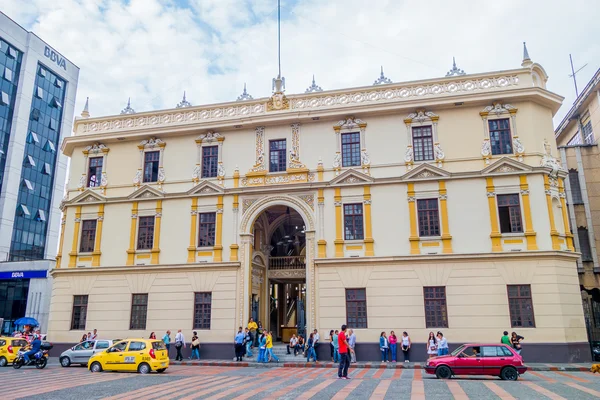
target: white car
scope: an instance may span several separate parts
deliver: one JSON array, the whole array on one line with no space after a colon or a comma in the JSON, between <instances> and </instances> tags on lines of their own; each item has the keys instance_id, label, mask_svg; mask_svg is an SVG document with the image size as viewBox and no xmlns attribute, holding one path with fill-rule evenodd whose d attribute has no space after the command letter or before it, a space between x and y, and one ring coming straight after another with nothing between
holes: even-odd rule
<instances>
[{"instance_id":1,"label":"white car","mask_svg":"<svg viewBox=\"0 0 600 400\"><path fill-rule=\"evenodd\" d=\"M59 359L62 367L68 367L73 364L86 365L88 364L88 360L95 354L107 349L113 345L113 340L92 340L90 341L85 341L76 345L62 353Z\"/></svg>"}]
</instances>

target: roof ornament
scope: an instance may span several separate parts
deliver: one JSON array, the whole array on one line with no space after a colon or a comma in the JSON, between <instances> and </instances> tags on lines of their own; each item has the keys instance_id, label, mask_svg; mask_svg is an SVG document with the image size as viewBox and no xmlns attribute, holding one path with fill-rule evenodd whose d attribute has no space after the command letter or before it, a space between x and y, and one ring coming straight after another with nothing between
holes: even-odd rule
<instances>
[{"instance_id":1,"label":"roof ornament","mask_svg":"<svg viewBox=\"0 0 600 400\"><path fill-rule=\"evenodd\" d=\"M453 57L453 68L447 72L446 77L467 75L466 74L463 69L458 68L455 61L455 57Z\"/></svg>"},{"instance_id":2,"label":"roof ornament","mask_svg":"<svg viewBox=\"0 0 600 400\"><path fill-rule=\"evenodd\" d=\"M128 102L126 107L122 110L120 114L122 115L129 114L135 114L135 110L131 107L130 102L130 98L128 98Z\"/></svg>"},{"instance_id":3,"label":"roof ornament","mask_svg":"<svg viewBox=\"0 0 600 400\"><path fill-rule=\"evenodd\" d=\"M392 84L390 83L394 83L388 78L384 75L383 66L381 66L381 70L380 77L376 80L375 80L373 85Z\"/></svg>"},{"instance_id":4,"label":"roof ornament","mask_svg":"<svg viewBox=\"0 0 600 400\"><path fill-rule=\"evenodd\" d=\"M528 67L532 65L533 63L529 55L528 50L526 44L526 42L523 42L523 60L521 66L524 67Z\"/></svg>"},{"instance_id":5,"label":"roof ornament","mask_svg":"<svg viewBox=\"0 0 600 400\"><path fill-rule=\"evenodd\" d=\"M312 84L312 85L306 89L305 93L320 92L324 91L323 90L320 86L316 85L315 81L315 77L313 73Z\"/></svg>"},{"instance_id":6,"label":"roof ornament","mask_svg":"<svg viewBox=\"0 0 600 400\"><path fill-rule=\"evenodd\" d=\"M86 97L86 101L83 109L81 113L81 117L85 118L89 118L90 117L89 108L89 97Z\"/></svg>"},{"instance_id":7,"label":"roof ornament","mask_svg":"<svg viewBox=\"0 0 600 400\"><path fill-rule=\"evenodd\" d=\"M246 83L244 83L244 87L243 92L237 99L237 101L243 101L252 100L253 98L247 91L246 87Z\"/></svg>"},{"instance_id":8,"label":"roof ornament","mask_svg":"<svg viewBox=\"0 0 600 400\"><path fill-rule=\"evenodd\" d=\"M186 93L184 90L182 101L177 104L176 107L177 108L182 108L191 107L192 105L191 103L187 101L186 97Z\"/></svg>"}]
</instances>

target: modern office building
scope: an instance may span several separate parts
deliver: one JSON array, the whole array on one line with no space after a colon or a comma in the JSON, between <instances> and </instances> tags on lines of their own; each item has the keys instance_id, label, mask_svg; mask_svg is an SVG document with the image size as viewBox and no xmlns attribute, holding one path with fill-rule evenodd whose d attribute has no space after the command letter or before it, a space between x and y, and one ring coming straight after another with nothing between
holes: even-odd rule
<instances>
[{"instance_id":1,"label":"modern office building","mask_svg":"<svg viewBox=\"0 0 600 400\"><path fill-rule=\"evenodd\" d=\"M245 92L238 101L197 107L184 100L172 109L136 113L129 104L120 115L89 118L87 110L74 122L74 135L64 139L61 151L72 159L57 266L52 272L53 290L49 331L55 343L75 343L84 332L98 327L106 337L146 336L171 330L199 331L203 358L232 358L232 334L252 316L284 341L292 333L327 332L346 323L357 332L359 359L378 360L380 331L408 331L414 342L412 360L424 360L428 332L442 330L453 347L464 342L498 342L504 330L515 331L527 338L524 353L529 362L589 361L576 260L566 207L564 184L566 173L559 164L552 120L563 99L546 89L547 73L525 53L520 68L467 75L455 65L446 76L395 84L382 73L372 86L324 91L314 83L302 94L285 94L281 78L275 79L272 97L255 99ZM322 356L329 357L327 346L321 346Z\"/></svg>"},{"instance_id":2,"label":"modern office building","mask_svg":"<svg viewBox=\"0 0 600 400\"><path fill-rule=\"evenodd\" d=\"M598 145L600 126L600 70L598 70L590 81L584 88L563 120L555 131L563 167L568 173L566 184L567 190L567 200L570 222L574 235L575 248L581 255L578 265L581 292L589 341L597 351L597 360L600 360L600 265L598 251L600 247L600 151Z\"/></svg>"},{"instance_id":3,"label":"modern office building","mask_svg":"<svg viewBox=\"0 0 600 400\"><path fill-rule=\"evenodd\" d=\"M71 134L74 106L79 69L55 49L32 33L27 31L4 14L0 12L0 318L4 319L2 331L12 331L14 320L25 315L38 318L43 329L47 328L50 288L47 271L54 266L60 228L60 203L63 196L68 159L59 150L61 139Z\"/></svg>"}]
</instances>

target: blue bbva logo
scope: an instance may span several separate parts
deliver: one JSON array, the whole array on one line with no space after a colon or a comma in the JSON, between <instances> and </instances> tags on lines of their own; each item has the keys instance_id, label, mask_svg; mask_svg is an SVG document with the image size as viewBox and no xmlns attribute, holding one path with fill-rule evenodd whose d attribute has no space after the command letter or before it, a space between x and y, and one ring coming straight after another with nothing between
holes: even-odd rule
<instances>
[{"instance_id":1,"label":"blue bbva logo","mask_svg":"<svg viewBox=\"0 0 600 400\"><path fill-rule=\"evenodd\" d=\"M56 63L59 67L62 67L66 72L66 62L64 57L63 59L63 57L46 46L44 50L44 55L52 61Z\"/></svg>"}]
</instances>

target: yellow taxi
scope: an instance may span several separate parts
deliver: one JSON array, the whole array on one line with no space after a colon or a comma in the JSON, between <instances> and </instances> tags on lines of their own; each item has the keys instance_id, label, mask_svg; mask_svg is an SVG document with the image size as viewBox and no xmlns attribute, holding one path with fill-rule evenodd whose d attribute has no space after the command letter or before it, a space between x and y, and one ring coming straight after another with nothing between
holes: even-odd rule
<instances>
[{"instance_id":1,"label":"yellow taxi","mask_svg":"<svg viewBox=\"0 0 600 400\"><path fill-rule=\"evenodd\" d=\"M169 360L167 350L165 345L161 340L143 339L126 339L115 344L106 350L95 354L88 360L88 369L92 372L100 372L104 370L131 372L138 372L142 374L146 374L152 371L159 373L164 372L169 366Z\"/></svg>"},{"instance_id":2,"label":"yellow taxi","mask_svg":"<svg viewBox=\"0 0 600 400\"><path fill-rule=\"evenodd\" d=\"M4 337L0 337L0 367L4 367L12 363L16 357L20 349L28 344L27 340L23 338Z\"/></svg>"}]
</instances>

